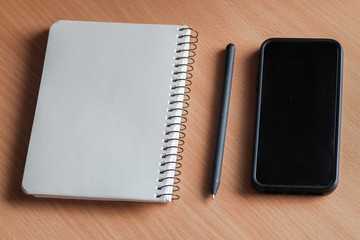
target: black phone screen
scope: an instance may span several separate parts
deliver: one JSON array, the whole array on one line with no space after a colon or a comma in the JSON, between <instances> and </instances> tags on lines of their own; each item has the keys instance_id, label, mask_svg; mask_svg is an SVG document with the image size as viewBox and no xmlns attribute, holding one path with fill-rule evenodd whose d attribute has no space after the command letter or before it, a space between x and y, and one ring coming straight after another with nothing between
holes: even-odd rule
<instances>
[{"instance_id":1,"label":"black phone screen","mask_svg":"<svg viewBox=\"0 0 360 240\"><path fill-rule=\"evenodd\" d=\"M259 82L258 127L256 159L257 163L256 170L256 180L262 184L280 185L317 186L327 186L334 181L337 166L338 150L338 138L341 78L339 71L341 71L341 46L335 41L331 40L315 41L308 40L278 41L270 41L263 47L261 70Z\"/></svg>"}]
</instances>

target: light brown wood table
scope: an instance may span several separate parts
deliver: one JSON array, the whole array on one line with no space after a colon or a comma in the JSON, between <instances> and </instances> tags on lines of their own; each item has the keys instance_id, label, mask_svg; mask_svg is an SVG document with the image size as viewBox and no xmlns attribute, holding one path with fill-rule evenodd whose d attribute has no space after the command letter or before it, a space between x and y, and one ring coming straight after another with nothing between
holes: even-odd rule
<instances>
[{"instance_id":1,"label":"light brown wood table","mask_svg":"<svg viewBox=\"0 0 360 240\"><path fill-rule=\"evenodd\" d=\"M65 0L60 1L0 0L0 239L360 239L360 7L360 1L247 1L243 0L161 1L102 0L94 1ZM39 86L49 26L59 19L162 24L187 24L200 32L191 95L180 189L181 199L170 204L156 204L47 199L38 199L24 194L21 189L21 182ZM344 51L343 102L339 185L335 192L326 196L266 195L255 192L250 182L254 134L256 78L258 66L258 50L262 42L271 37L320 37L336 39L343 45ZM223 50L229 42L234 43L237 48L223 168L222 183L214 202L209 196L209 185L224 58Z\"/></svg>"}]
</instances>

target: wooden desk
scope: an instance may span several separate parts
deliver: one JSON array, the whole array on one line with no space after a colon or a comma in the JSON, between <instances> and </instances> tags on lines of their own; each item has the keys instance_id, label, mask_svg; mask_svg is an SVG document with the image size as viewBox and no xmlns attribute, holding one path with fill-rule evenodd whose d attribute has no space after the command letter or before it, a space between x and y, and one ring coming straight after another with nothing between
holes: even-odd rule
<instances>
[{"instance_id":1,"label":"wooden desk","mask_svg":"<svg viewBox=\"0 0 360 240\"><path fill-rule=\"evenodd\" d=\"M360 30L359 26L360 4L356 1L247 1L241 0L211 1L133 1L129 0L107 1L87 1L73 0L59 1L1 0L0 5L0 207L0 239L218 239L360 239L360 152L359 148L360 134ZM165 24L186 24L197 29L200 33L192 89L180 195L181 199L170 204L153 204L45 199L38 199L24 194L20 188L39 85L47 37L47 31L51 24L60 19ZM258 64L258 50L261 43L269 37L319 37L334 38L342 44L345 53L344 68L342 131L340 173L340 184L335 192L326 196L264 195L257 193L250 184L255 114L255 89ZM221 187L214 201L210 198L208 189L223 66L223 48L232 41L237 47L230 111Z\"/></svg>"}]
</instances>

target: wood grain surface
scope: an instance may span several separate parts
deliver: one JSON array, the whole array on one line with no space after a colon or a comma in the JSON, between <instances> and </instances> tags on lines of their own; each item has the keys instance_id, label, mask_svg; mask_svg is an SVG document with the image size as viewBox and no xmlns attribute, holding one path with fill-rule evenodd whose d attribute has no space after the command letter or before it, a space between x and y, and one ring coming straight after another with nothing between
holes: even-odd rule
<instances>
[{"instance_id":1,"label":"wood grain surface","mask_svg":"<svg viewBox=\"0 0 360 240\"><path fill-rule=\"evenodd\" d=\"M359 1L288 1L202 0L198 1L144 0L140 1L124 0L111 1L103 0L94 1L66 0L60 1L0 0L0 239L360 239L360 105L360 46L360 5ZM181 180L180 200L169 204L157 204L49 199L38 199L24 194L20 188L41 75L49 26L59 19L162 24L186 24L199 30L199 38L186 134L186 140ZM250 180L254 134L256 77L258 66L258 50L262 42L271 37L320 37L337 39L344 49L343 103L339 185L335 192L326 196L264 195L256 192L251 185ZM225 47L230 42L234 43L237 49L221 186L214 202L209 195L209 182L220 93Z\"/></svg>"}]
</instances>

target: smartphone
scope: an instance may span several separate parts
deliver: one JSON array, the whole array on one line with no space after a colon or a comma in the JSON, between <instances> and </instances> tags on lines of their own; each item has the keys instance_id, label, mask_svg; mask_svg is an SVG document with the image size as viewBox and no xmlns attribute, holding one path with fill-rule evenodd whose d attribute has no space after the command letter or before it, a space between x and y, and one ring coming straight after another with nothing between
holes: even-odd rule
<instances>
[{"instance_id":1,"label":"smartphone","mask_svg":"<svg viewBox=\"0 0 360 240\"><path fill-rule=\"evenodd\" d=\"M339 149L341 109L342 77L343 49L337 41L330 39L302 39L272 38L263 43L260 50L260 62L257 91L258 95L257 112L252 180L254 187L261 192L313 194L324 194L333 191L338 183Z\"/></svg>"}]
</instances>

